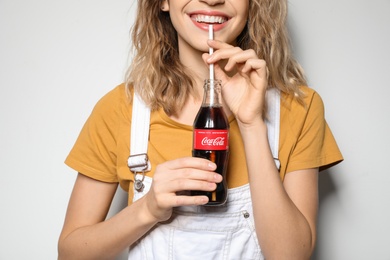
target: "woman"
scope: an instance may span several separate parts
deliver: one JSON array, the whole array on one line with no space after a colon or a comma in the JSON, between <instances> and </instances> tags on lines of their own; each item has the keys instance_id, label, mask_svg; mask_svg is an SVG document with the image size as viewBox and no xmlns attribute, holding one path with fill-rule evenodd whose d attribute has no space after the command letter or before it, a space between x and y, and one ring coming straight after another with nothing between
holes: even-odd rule
<instances>
[{"instance_id":1,"label":"woman","mask_svg":"<svg viewBox=\"0 0 390 260\"><path fill-rule=\"evenodd\" d=\"M65 163L79 172L69 204L64 226L59 241L59 259L112 259L126 248L130 248L129 259L305 259L309 259L315 245L318 198L318 171L342 161L342 156L325 121L322 100L316 92L308 88L301 68L291 55L286 28L287 2L282 0L169 0L157 1L139 0L137 16L133 30L134 59L125 84L118 86L99 101L83 129ZM185 196L180 191L189 190L213 191L222 179L215 171L216 165L208 160L191 157L192 141L192 124L201 104L204 80L209 77L209 64L215 65L215 77L222 82L223 107L229 118L230 130L230 156L227 177L229 196L225 206L213 209L201 206L209 202L206 196ZM152 169L145 174L153 180L135 200L134 175L127 166L130 139L129 134L132 121L132 99L135 91L151 109L148 154ZM268 89L276 89L281 93L279 149L280 169L275 165L268 138L266 119L266 93ZM105 219L118 184L129 193L129 205L110 219ZM207 40L209 23L214 24L215 40ZM214 48L214 54L206 54L210 47Z\"/></svg>"}]
</instances>

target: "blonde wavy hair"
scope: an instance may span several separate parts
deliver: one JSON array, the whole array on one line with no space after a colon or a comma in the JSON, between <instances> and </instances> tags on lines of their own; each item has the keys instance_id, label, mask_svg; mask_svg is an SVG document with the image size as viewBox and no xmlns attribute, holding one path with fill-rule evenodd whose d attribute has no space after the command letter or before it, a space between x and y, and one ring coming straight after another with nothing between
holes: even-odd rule
<instances>
[{"instance_id":1,"label":"blonde wavy hair","mask_svg":"<svg viewBox=\"0 0 390 260\"><path fill-rule=\"evenodd\" d=\"M170 20L169 13L161 11L161 1L138 0L138 7L137 16L132 29L133 55L133 60L126 76L126 84L129 92L132 86L153 111L162 107L168 115L173 114L181 109L188 95L194 94L193 80L187 70L181 63L179 59L177 34ZM286 23L287 19L287 0L249 0L249 13L247 25L237 39L237 45L243 49L253 49L259 57L266 61L269 71L269 85L278 89L284 93L293 95L301 104L303 98L298 87L307 84L302 68L296 61L292 54Z\"/></svg>"}]
</instances>

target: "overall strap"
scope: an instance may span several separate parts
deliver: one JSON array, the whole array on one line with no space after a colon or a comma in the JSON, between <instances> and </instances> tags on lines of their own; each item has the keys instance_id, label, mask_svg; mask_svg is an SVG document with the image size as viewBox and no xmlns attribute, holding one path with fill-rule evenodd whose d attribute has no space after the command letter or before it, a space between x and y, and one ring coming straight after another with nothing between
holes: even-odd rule
<instances>
[{"instance_id":1,"label":"overall strap","mask_svg":"<svg viewBox=\"0 0 390 260\"><path fill-rule=\"evenodd\" d=\"M268 136L269 143L271 150L276 166L278 170L280 169L279 152L279 144L280 122L280 92L277 88L272 88L266 91L266 95L267 109L267 117L266 122L267 126Z\"/></svg>"},{"instance_id":2,"label":"overall strap","mask_svg":"<svg viewBox=\"0 0 390 260\"><path fill-rule=\"evenodd\" d=\"M150 109L142 100L138 95L139 94L134 94L133 99L132 117L130 137L130 155L128 159L128 166L133 173L141 172L150 171L151 165L147 155L148 143L149 138L150 116Z\"/></svg>"}]
</instances>

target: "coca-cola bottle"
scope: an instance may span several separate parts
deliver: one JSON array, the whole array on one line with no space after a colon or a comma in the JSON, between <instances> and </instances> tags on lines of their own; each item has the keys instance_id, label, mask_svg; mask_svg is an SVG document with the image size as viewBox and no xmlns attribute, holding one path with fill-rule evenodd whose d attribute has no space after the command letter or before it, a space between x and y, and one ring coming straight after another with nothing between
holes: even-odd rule
<instances>
[{"instance_id":1,"label":"coca-cola bottle","mask_svg":"<svg viewBox=\"0 0 390 260\"><path fill-rule=\"evenodd\" d=\"M209 80L205 80L203 102L194 122L193 127L193 147L192 156L204 158L214 162L217 166L215 171L223 176L223 181L217 184L216 190L211 192L203 191L191 191L191 195L207 195L210 201L205 205L214 206L221 205L225 203L227 199L227 188L226 175L229 153L229 125L227 117L223 110L221 100L221 80Z\"/></svg>"}]
</instances>

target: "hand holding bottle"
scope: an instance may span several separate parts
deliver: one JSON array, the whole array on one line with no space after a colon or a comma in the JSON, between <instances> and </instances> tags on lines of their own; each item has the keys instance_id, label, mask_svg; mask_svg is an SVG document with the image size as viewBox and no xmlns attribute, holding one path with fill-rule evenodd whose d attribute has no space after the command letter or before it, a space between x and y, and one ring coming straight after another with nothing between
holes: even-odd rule
<instances>
[{"instance_id":1,"label":"hand holding bottle","mask_svg":"<svg viewBox=\"0 0 390 260\"><path fill-rule=\"evenodd\" d=\"M208 160L200 158L188 157L167 161L157 166L154 175L152 184L148 193L142 198L139 200L144 202L147 210L152 218L156 220L156 222L164 221L170 218L173 207L192 205L202 205L208 203L208 198L205 196L189 196L180 193L189 190L195 190L212 191L216 189L216 183L220 183L222 179L221 175L214 172L216 168L216 165Z\"/></svg>"}]
</instances>

